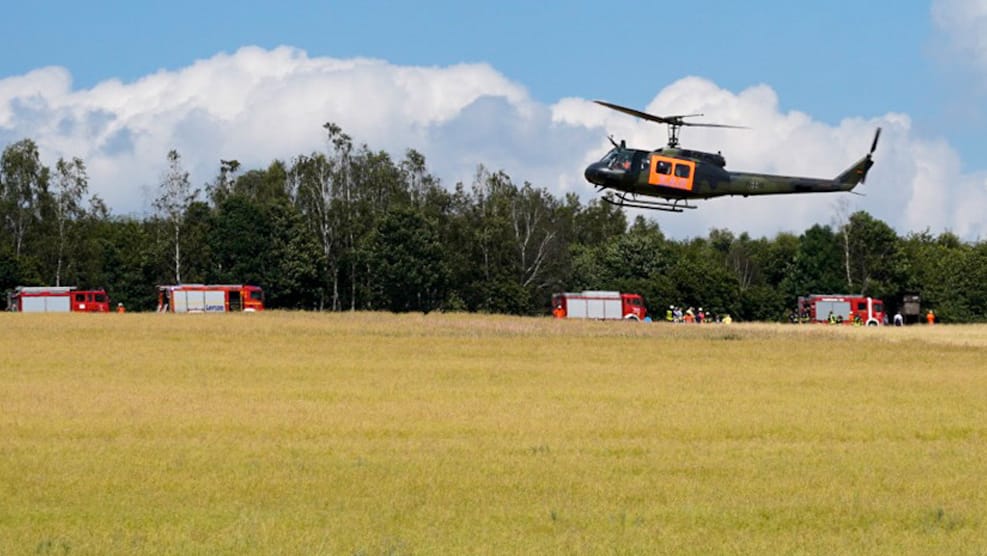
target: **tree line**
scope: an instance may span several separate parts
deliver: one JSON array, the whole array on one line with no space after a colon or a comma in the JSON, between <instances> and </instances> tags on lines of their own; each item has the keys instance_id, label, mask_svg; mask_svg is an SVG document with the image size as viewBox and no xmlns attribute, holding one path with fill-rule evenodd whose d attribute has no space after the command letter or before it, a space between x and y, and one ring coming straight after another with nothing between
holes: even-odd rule
<instances>
[{"instance_id":1,"label":"tree line","mask_svg":"<svg viewBox=\"0 0 987 556\"><path fill-rule=\"evenodd\" d=\"M326 149L271 163L266 169L243 169L237 160L221 160L215 177L200 188L193 185L177 151L167 153L151 216L114 216L98 196L90 194L85 161L59 159L53 168L42 164L36 143L29 138L5 146L0 165L0 289L8 291L19 285L68 285L106 288L112 299L134 310L152 310L156 305L156 285L176 283L248 283L264 287L267 307L304 310L474 311L525 315L548 314L551 293L589 289L643 293L651 313L661 315L669 305L699 306L742 320L784 320L800 295L815 293L861 293L883 299L893 312L905 294L915 294L945 322L987 321L987 242L964 242L952 233L913 232L901 237L888 225L864 212L842 211L833 225L814 225L800 234L784 233L765 239L714 228L706 236L679 240L666 237L655 220L638 217L629 223L623 211L597 198L584 205L574 193L560 197L530 183L515 183L508 174L479 167L471 183L446 188L428 171L424 155L409 149L400 160L355 142L338 125L326 123Z\"/></svg>"}]
</instances>

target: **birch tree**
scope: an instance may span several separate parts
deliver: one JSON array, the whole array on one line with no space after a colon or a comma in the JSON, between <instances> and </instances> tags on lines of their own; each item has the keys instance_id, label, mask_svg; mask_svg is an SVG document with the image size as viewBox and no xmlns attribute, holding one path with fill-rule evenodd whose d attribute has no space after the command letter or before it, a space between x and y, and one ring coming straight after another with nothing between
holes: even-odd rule
<instances>
[{"instance_id":1,"label":"birch tree","mask_svg":"<svg viewBox=\"0 0 987 556\"><path fill-rule=\"evenodd\" d=\"M41 198L46 195L50 171L41 162L37 145L31 139L24 139L5 148L0 159L0 213L3 219L3 225L10 234L15 257L20 258L28 231L38 219Z\"/></svg>"},{"instance_id":2,"label":"birch tree","mask_svg":"<svg viewBox=\"0 0 987 556\"><path fill-rule=\"evenodd\" d=\"M153 204L159 215L170 226L172 233L174 260L174 273L176 283L182 283L181 273L182 267L181 244L181 233L184 221L184 217L191 203L195 201L199 193L199 189L193 189L189 180L189 173L183 169L179 153L175 150L170 150L167 156L168 167L163 176L160 184L159 193Z\"/></svg>"},{"instance_id":3,"label":"birch tree","mask_svg":"<svg viewBox=\"0 0 987 556\"><path fill-rule=\"evenodd\" d=\"M82 199L88 188L88 179L85 166L82 160L76 156L70 163L61 158L57 161L54 182L54 212L57 235L55 285L60 287L65 258L65 251L69 233L69 228L75 220L82 216L85 212L81 205Z\"/></svg>"}]
</instances>

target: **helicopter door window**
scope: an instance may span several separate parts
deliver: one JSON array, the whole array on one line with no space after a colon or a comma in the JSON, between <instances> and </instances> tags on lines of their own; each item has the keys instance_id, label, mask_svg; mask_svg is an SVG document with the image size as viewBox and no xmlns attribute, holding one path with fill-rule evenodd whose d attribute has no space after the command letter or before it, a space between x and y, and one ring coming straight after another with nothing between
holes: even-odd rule
<instances>
[{"instance_id":1,"label":"helicopter door window","mask_svg":"<svg viewBox=\"0 0 987 556\"><path fill-rule=\"evenodd\" d=\"M652 155L652 170L648 178L648 183L651 185L691 191L693 187L694 172L694 163L690 161L686 161L678 159L660 157Z\"/></svg>"}]
</instances>

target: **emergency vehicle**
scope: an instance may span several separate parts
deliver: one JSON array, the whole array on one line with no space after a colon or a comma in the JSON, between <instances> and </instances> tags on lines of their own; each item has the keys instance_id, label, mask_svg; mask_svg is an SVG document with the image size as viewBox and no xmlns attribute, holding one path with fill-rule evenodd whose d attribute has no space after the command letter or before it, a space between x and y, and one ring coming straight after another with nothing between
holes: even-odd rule
<instances>
[{"instance_id":1,"label":"emergency vehicle","mask_svg":"<svg viewBox=\"0 0 987 556\"><path fill-rule=\"evenodd\" d=\"M860 318L860 323L869 326L876 326L882 324L884 319L884 306L881 300L869 297L862 296L835 294L816 294L798 297L799 314L807 316L809 322L828 323L830 314L839 322L846 324L853 324L856 317Z\"/></svg>"},{"instance_id":2,"label":"emergency vehicle","mask_svg":"<svg viewBox=\"0 0 987 556\"><path fill-rule=\"evenodd\" d=\"M642 296L638 294L612 291L585 291L578 293L555 293L552 298L553 314L560 318L578 318L608 320L628 319L633 320L642 320L648 315Z\"/></svg>"},{"instance_id":3,"label":"emergency vehicle","mask_svg":"<svg viewBox=\"0 0 987 556\"><path fill-rule=\"evenodd\" d=\"M263 302L264 298L262 289L258 286L246 285L223 285L182 284L158 286L158 312L191 313L220 312L249 312L262 311L264 307Z\"/></svg>"},{"instance_id":4,"label":"emergency vehicle","mask_svg":"<svg viewBox=\"0 0 987 556\"><path fill-rule=\"evenodd\" d=\"M104 290L79 290L75 287L18 287L13 291L8 293L8 311L31 313L42 312L109 312L109 298Z\"/></svg>"}]
</instances>

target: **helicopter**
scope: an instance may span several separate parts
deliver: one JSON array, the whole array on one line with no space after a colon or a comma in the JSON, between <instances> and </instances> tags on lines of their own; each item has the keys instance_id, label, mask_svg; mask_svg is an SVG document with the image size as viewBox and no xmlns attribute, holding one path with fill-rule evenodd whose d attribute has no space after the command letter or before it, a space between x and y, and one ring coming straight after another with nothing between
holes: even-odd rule
<instances>
[{"instance_id":1,"label":"helicopter","mask_svg":"<svg viewBox=\"0 0 987 556\"><path fill-rule=\"evenodd\" d=\"M668 146L651 151L627 148L624 139L618 143L609 137L613 148L600 160L588 166L584 173L585 178L600 190L611 189L616 194L602 197L604 201L618 206L676 212L699 208L689 200L740 195L740 196L851 191L858 185L865 182L868 171L874 163L872 158L882 130L877 128L870 150L864 157L833 179L799 177L731 171L725 170L726 162L722 154L679 148L679 130L686 126L716 128L747 129L742 126L687 122L686 118L700 117L704 114L659 116L599 100L593 102L611 109L649 121L668 126Z\"/></svg>"}]
</instances>

